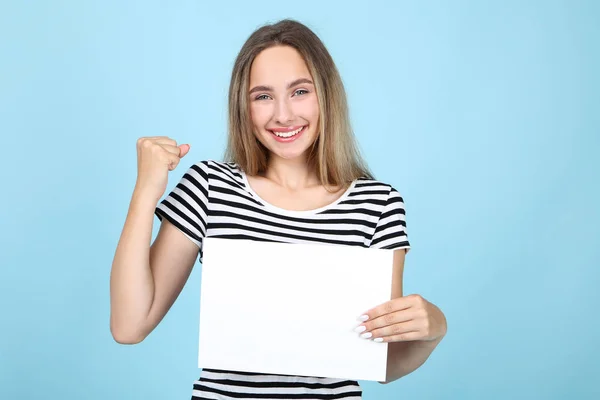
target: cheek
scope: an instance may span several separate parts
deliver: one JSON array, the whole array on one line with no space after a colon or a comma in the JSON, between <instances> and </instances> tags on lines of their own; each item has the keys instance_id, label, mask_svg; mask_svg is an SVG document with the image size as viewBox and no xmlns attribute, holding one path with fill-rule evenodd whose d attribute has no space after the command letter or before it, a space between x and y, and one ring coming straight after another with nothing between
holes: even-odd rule
<instances>
[{"instance_id":1,"label":"cheek","mask_svg":"<svg viewBox=\"0 0 600 400\"><path fill-rule=\"evenodd\" d=\"M312 112L312 117L314 121L318 121L320 113L319 108L319 106L317 102L316 101L313 105Z\"/></svg>"},{"instance_id":2,"label":"cheek","mask_svg":"<svg viewBox=\"0 0 600 400\"><path fill-rule=\"evenodd\" d=\"M319 118L319 108L317 99L314 97L302 102L298 104L298 108L296 110L296 115L301 116L306 119L313 124L317 122Z\"/></svg>"},{"instance_id":3,"label":"cheek","mask_svg":"<svg viewBox=\"0 0 600 400\"><path fill-rule=\"evenodd\" d=\"M320 113L318 99L315 94L311 99L310 105L311 109L310 108L311 116L314 122L316 122L319 118Z\"/></svg>"},{"instance_id":4,"label":"cheek","mask_svg":"<svg viewBox=\"0 0 600 400\"><path fill-rule=\"evenodd\" d=\"M260 129L264 127L270 119L271 115L271 112L266 104L258 105L254 104L250 106L250 116L253 124L256 128Z\"/></svg>"}]
</instances>

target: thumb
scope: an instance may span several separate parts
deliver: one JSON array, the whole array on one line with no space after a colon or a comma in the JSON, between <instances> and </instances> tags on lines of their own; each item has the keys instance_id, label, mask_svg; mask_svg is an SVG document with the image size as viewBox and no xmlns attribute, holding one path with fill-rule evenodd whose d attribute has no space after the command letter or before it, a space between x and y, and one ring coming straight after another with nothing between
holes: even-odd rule
<instances>
[{"instance_id":1,"label":"thumb","mask_svg":"<svg viewBox=\"0 0 600 400\"><path fill-rule=\"evenodd\" d=\"M179 146L180 152L179 157L182 158L188 153L191 147L189 144L183 144Z\"/></svg>"}]
</instances>

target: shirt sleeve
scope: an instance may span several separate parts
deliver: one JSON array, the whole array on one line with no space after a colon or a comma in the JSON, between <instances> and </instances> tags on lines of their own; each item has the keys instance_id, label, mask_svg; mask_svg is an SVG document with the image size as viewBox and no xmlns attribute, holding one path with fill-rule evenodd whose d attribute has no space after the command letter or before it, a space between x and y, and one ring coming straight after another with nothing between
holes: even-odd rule
<instances>
[{"instance_id":1,"label":"shirt sleeve","mask_svg":"<svg viewBox=\"0 0 600 400\"><path fill-rule=\"evenodd\" d=\"M188 169L175 187L157 206L155 210L155 214L161 222L165 218L181 231L194 243L200 248L207 231L207 220L209 200L208 185L208 166L207 162L203 161L195 164L188 168Z\"/></svg>"},{"instance_id":2,"label":"shirt sleeve","mask_svg":"<svg viewBox=\"0 0 600 400\"><path fill-rule=\"evenodd\" d=\"M386 201L374 232L370 247L382 249L406 249L406 253L410 250L410 245L407 234L404 201L400 194L395 188L391 187Z\"/></svg>"}]
</instances>

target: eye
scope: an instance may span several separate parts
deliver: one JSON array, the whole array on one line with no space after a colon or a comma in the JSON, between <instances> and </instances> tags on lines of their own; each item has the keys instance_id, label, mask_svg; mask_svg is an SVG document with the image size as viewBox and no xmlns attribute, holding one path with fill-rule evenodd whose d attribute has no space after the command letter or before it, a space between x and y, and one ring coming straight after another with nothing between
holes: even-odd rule
<instances>
[{"instance_id":1,"label":"eye","mask_svg":"<svg viewBox=\"0 0 600 400\"><path fill-rule=\"evenodd\" d=\"M301 95L309 93L308 90L304 89L299 89L294 92L294 95Z\"/></svg>"},{"instance_id":2,"label":"eye","mask_svg":"<svg viewBox=\"0 0 600 400\"><path fill-rule=\"evenodd\" d=\"M268 99L269 96L265 94L263 94L258 96L254 99L257 100L264 100Z\"/></svg>"}]
</instances>

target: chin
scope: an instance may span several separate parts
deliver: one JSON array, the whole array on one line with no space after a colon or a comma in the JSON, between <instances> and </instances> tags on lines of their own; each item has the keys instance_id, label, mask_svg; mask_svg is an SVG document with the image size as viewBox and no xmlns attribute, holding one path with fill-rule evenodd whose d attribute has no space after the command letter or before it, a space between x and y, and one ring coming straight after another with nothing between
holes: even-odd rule
<instances>
[{"instance_id":1,"label":"chin","mask_svg":"<svg viewBox=\"0 0 600 400\"><path fill-rule=\"evenodd\" d=\"M294 152L290 151L290 152L275 151L271 150L271 153L282 159L289 160L297 160L306 158L306 157L308 153L308 149L303 150L305 151L298 152L298 151Z\"/></svg>"}]
</instances>

